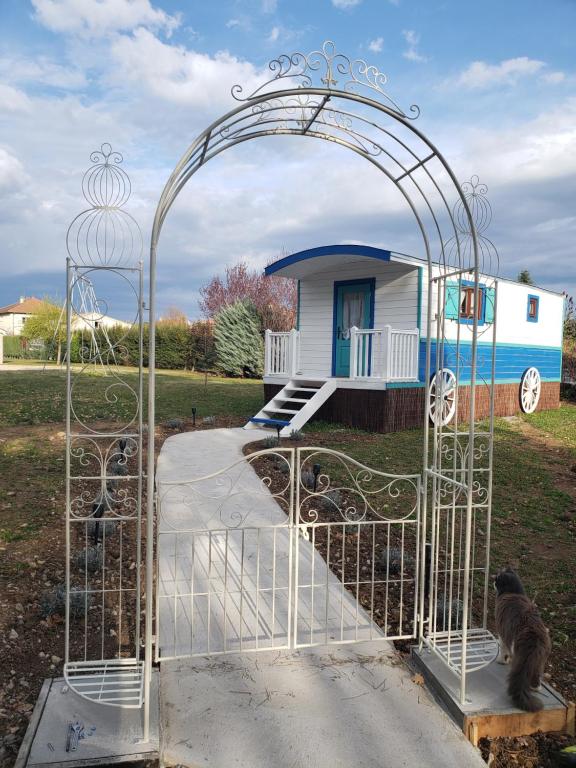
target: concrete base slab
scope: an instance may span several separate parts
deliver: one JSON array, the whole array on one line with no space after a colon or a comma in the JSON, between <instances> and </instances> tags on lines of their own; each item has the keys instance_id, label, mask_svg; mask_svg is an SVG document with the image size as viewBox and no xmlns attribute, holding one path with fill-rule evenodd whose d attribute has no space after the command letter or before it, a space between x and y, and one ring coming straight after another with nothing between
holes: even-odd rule
<instances>
[{"instance_id":1,"label":"concrete base slab","mask_svg":"<svg viewBox=\"0 0 576 768\"><path fill-rule=\"evenodd\" d=\"M151 689L151 737L149 742L142 742L142 710L111 707L88 701L71 691L63 678L47 680L43 688L29 728L18 759L17 766L32 768L75 768L79 766L104 766L142 761L152 761L158 759L158 674L154 672ZM80 740L75 751L66 752L68 724L77 720L83 723L87 736Z\"/></svg>"},{"instance_id":2,"label":"concrete base slab","mask_svg":"<svg viewBox=\"0 0 576 768\"><path fill-rule=\"evenodd\" d=\"M295 651L268 651L163 662L161 679L162 765L219 768L241 767L250 768L344 768L397 768L416 765L431 768L486 768L480 756L422 686L412 681L411 674L396 656L390 644L381 642L368 642L351 645L311 648Z\"/></svg>"},{"instance_id":3,"label":"concrete base slab","mask_svg":"<svg viewBox=\"0 0 576 768\"><path fill-rule=\"evenodd\" d=\"M543 704L542 712L528 713L514 707L507 693L508 666L494 662L480 670L470 673L466 680L466 701L460 704L459 679L431 650L412 648L412 663L420 670L431 689L440 699L463 732L474 743L484 736L514 736L525 735L539 731L561 731L567 729L570 716L570 707L560 694L547 684L543 684L540 692L535 694Z\"/></svg>"}]
</instances>

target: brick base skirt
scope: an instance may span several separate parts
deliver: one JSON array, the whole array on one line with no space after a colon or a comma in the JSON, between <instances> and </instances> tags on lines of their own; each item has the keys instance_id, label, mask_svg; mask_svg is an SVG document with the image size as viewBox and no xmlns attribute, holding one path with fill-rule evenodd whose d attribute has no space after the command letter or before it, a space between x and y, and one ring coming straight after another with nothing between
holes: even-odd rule
<instances>
[{"instance_id":1,"label":"brick base skirt","mask_svg":"<svg viewBox=\"0 0 576 768\"><path fill-rule=\"evenodd\" d=\"M406 387L381 390L355 389L338 388L314 416L312 421L319 420L336 423L369 431L385 433L422 426L425 413L425 391L423 387L417 388ZM520 412L519 393L521 384L500 384L495 386L495 416L509 416ZM553 409L560 406L560 382L544 382L542 386L540 399L536 411ZM479 384L476 388L476 416L479 420L489 416L489 388ZM459 397L459 415L461 423L467 421L469 405L469 387L461 386ZM283 388L279 385L264 384L264 395L267 402Z\"/></svg>"}]
</instances>

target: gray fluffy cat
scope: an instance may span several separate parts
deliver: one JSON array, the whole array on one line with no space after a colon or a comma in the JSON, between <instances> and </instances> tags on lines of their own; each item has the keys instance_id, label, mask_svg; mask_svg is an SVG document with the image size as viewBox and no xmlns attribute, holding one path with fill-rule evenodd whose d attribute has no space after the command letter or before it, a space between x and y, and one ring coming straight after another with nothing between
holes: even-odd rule
<instances>
[{"instance_id":1,"label":"gray fluffy cat","mask_svg":"<svg viewBox=\"0 0 576 768\"><path fill-rule=\"evenodd\" d=\"M521 580L512 569L508 568L498 574L495 581L495 587L497 592L495 616L497 633L500 639L500 653L498 662L511 664L508 680L508 692L514 704L520 709L531 712L541 710L543 705L533 692L539 688L540 682L551 647L548 631L544 624L534 603L526 596Z\"/></svg>"}]
</instances>

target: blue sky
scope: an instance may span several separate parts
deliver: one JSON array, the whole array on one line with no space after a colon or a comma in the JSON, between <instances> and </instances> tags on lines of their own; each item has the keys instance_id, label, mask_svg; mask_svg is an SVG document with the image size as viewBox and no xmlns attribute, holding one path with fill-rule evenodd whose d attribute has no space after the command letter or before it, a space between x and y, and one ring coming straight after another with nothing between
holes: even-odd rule
<instances>
[{"instance_id":1,"label":"blue sky","mask_svg":"<svg viewBox=\"0 0 576 768\"><path fill-rule=\"evenodd\" d=\"M172 168L194 137L216 117L234 106L229 87L237 82L260 82L267 62L281 52L311 51L330 38L347 56L364 58L389 76L388 91L401 105L419 104L418 127L442 150L462 182L476 172L488 186L495 217L489 234L499 249L502 275L513 276L526 267L541 286L576 293L575 247L576 237L576 82L574 41L576 3L560 0L544 2L418 2L410 0L224 0L210 2L126 0L0 0L0 306L16 300L19 295L62 295L66 227L83 206L79 185L91 151L107 140L122 152L135 189L130 209L148 237L157 198ZM267 146L252 142L201 170L172 211L160 247L159 309L175 305L196 317L198 287L226 265L244 259L259 268L280 253L335 242L360 242L415 253L418 247L407 220L372 169L341 152L290 139Z\"/></svg>"}]
</instances>

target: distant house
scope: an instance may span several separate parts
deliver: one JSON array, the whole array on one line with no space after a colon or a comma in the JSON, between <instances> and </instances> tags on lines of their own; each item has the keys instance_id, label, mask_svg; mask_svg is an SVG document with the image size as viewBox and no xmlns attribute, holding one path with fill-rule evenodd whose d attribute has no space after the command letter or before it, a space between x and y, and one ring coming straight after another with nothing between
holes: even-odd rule
<instances>
[{"instance_id":1,"label":"distant house","mask_svg":"<svg viewBox=\"0 0 576 768\"><path fill-rule=\"evenodd\" d=\"M130 323L95 312L86 312L74 315L71 322L72 330L77 331L82 331L102 329L108 329L114 326L120 326L124 328L130 328Z\"/></svg>"},{"instance_id":2,"label":"distant house","mask_svg":"<svg viewBox=\"0 0 576 768\"><path fill-rule=\"evenodd\" d=\"M20 297L19 302L0 308L0 329L5 335L16 336L20 335L24 324L27 318L36 313L41 307L43 303L41 300L35 297Z\"/></svg>"}]
</instances>

